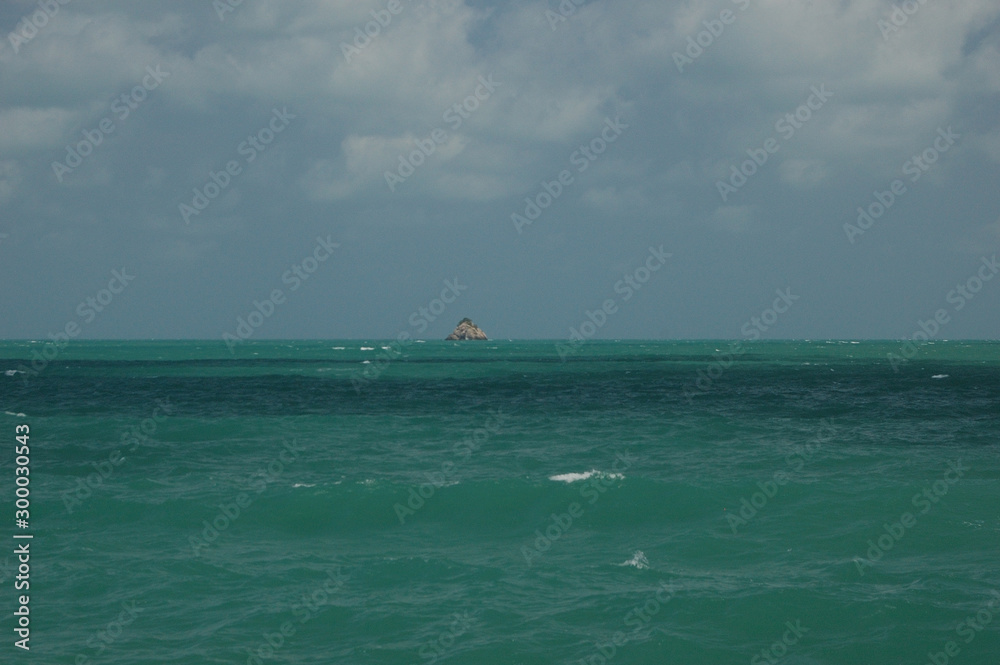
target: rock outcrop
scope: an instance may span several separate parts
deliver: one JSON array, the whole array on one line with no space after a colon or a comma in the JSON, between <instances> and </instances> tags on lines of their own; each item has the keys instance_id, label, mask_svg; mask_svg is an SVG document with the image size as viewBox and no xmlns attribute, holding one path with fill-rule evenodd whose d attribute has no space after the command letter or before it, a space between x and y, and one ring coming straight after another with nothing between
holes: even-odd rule
<instances>
[{"instance_id":1,"label":"rock outcrop","mask_svg":"<svg viewBox=\"0 0 1000 665\"><path fill-rule=\"evenodd\" d=\"M468 318L463 318L452 333L445 340L486 340L488 339L485 333Z\"/></svg>"}]
</instances>

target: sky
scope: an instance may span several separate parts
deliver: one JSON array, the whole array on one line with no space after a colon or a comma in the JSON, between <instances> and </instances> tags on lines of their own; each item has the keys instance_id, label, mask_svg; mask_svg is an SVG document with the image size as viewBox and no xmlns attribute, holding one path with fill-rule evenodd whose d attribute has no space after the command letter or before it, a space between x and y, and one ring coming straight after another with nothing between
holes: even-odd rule
<instances>
[{"instance_id":1,"label":"sky","mask_svg":"<svg viewBox=\"0 0 1000 665\"><path fill-rule=\"evenodd\" d=\"M295 338L443 338L466 316L494 338L706 339L908 339L920 332L937 339L996 339L1000 328L1000 187L1000 4L993 0L733 0L674 2L659 0L143 0L5 0L0 6L0 316L0 338Z\"/></svg>"}]
</instances>

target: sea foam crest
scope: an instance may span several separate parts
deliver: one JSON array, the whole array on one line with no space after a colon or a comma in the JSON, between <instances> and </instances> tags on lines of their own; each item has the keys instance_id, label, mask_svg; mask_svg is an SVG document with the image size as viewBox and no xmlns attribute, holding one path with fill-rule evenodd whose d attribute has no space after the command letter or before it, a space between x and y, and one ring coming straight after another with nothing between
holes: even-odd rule
<instances>
[{"instance_id":1,"label":"sea foam crest","mask_svg":"<svg viewBox=\"0 0 1000 665\"><path fill-rule=\"evenodd\" d=\"M632 566L640 570L649 568L649 561L642 551L634 551L633 558L617 565L621 566Z\"/></svg>"},{"instance_id":2,"label":"sea foam crest","mask_svg":"<svg viewBox=\"0 0 1000 665\"><path fill-rule=\"evenodd\" d=\"M600 478L623 479L625 475L618 473L608 473L593 469L589 471L581 473L567 473L550 476L548 480L570 483L585 480L595 476Z\"/></svg>"}]
</instances>

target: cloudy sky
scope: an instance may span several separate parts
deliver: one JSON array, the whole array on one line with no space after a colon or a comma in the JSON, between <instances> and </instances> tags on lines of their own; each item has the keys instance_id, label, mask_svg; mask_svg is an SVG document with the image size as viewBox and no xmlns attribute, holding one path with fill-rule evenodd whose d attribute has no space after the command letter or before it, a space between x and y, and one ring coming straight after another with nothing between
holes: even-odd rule
<instances>
[{"instance_id":1,"label":"cloudy sky","mask_svg":"<svg viewBox=\"0 0 1000 665\"><path fill-rule=\"evenodd\" d=\"M0 338L42 338L76 324L85 338L220 338L257 310L255 338L390 338L405 330L425 338L442 338L466 315L498 338L564 338L590 316L602 322L595 336L611 338L740 338L756 316L764 338L906 338L943 309L940 338L996 338L1000 327L1000 281L991 262L1000 247L1000 6L995 0L884 1L880 0L733 0L669 2L658 0L209 0L5 0L0 6L0 302Z\"/></svg>"}]
</instances>

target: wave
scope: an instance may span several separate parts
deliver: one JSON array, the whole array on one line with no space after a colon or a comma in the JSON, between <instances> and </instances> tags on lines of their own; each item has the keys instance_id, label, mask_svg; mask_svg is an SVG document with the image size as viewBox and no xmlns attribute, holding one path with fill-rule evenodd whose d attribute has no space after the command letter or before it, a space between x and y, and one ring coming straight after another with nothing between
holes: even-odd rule
<instances>
[{"instance_id":1,"label":"wave","mask_svg":"<svg viewBox=\"0 0 1000 665\"><path fill-rule=\"evenodd\" d=\"M280 478L265 486L234 483L223 489L208 480L194 488L158 485L144 478L118 484L119 493L95 493L82 509L95 524L142 522L152 518L185 525L211 519L220 504L233 502L236 495L246 493L254 502L239 522L271 529L307 534L380 530L415 523L465 529L481 529L529 535L537 528L545 528L553 514L563 515L573 503L582 508L584 529L644 527L680 520L693 520L725 530L726 522L713 511L705 510L705 503L717 489L700 489L641 478L622 480L620 485L596 488L588 484L573 485L537 479L461 479L447 476L409 482L385 479L322 479L315 477ZM648 565L636 551L632 567ZM61 490L72 490L72 480L67 478Z\"/></svg>"},{"instance_id":2,"label":"wave","mask_svg":"<svg viewBox=\"0 0 1000 665\"><path fill-rule=\"evenodd\" d=\"M616 565L621 566L631 566L641 570L649 568L649 562L646 556L641 550L634 551L633 558Z\"/></svg>"},{"instance_id":3,"label":"wave","mask_svg":"<svg viewBox=\"0 0 1000 665\"><path fill-rule=\"evenodd\" d=\"M594 469L580 473L567 473L550 476L549 480L560 482L571 483L589 479L595 476L602 479L612 479L619 480L624 479L624 475L619 473L610 473L604 472Z\"/></svg>"}]
</instances>

